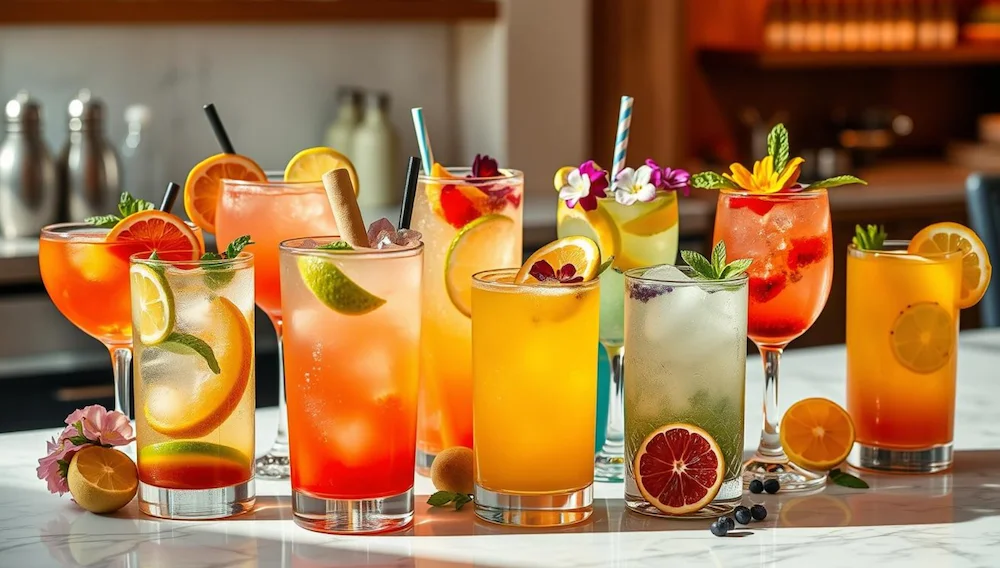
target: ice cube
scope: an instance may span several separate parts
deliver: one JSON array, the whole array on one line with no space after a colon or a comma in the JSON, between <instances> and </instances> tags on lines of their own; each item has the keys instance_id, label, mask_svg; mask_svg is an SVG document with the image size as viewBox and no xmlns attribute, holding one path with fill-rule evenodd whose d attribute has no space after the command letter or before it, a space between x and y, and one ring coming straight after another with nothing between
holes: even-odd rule
<instances>
[{"instance_id":1,"label":"ice cube","mask_svg":"<svg viewBox=\"0 0 1000 568\"><path fill-rule=\"evenodd\" d=\"M683 285L671 287L668 292L648 302L645 308L644 321L644 332L648 341L655 342L668 341L672 342L683 341L689 333L691 325L698 320L701 312L704 308L704 304L707 293L698 285Z\"/></svg>"},{"instance_id":2,"label":"ice cube","mask_svg":"<svg viewBox=\"0 0 1000 568\"><path fill-rule=\"evenodd\" d=\"M672 265L662 265L651 268L643 273L643 278L660 281L674 281L685 282L694 280L677 267Z\"/></svg>"},{"instance_id":3,"label":"ice cube","mask_svg":"<svg viewBox=\"0 0 1000 568\"><path fill-rule=\"evenodd\" d=\"M332 453L339 461L348 466L358 466L364 464L379 454L373 450L378 447L375 433L379 428L379 424L373 424L367 417L360 415L346 416L333 421L335 426L329 431Z\"/></svg>"},{"instance_id":4,"label":"ice cube","mask_svg":"<svg viewBox=\"0 0 1000 568\"><path fill-rule=\"evenodd\" d=\"M778 232L787 232L793 225L794 217L790 208L777 205L766 215L761 220L766 221Z\"/></svg>"},{"instance_id":5,"label":"ice cube","mask_svg":"<svg viewBox=\"0 0 1000 568\"><path fill-rule=\"evenodd\" d=\"M313 239L307 238L302 241L299 245L299 248L305 248L310 249L318 247L319 243Z\"/></svg>"}]
</instances>

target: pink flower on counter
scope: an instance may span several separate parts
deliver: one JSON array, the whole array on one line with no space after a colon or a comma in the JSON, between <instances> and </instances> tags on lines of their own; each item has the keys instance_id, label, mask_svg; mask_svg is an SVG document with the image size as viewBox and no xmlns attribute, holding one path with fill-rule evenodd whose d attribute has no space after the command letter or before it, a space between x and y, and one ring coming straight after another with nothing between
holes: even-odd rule
<instances>
[{"instance_id":1,"label":"pink flower on counter","mask_svg":"<svg viewBox=\"0 0 1000 568\"><path fill-rule=\"evenodd\" d=\"M89 442L107 446L122 446L134 441L134 431L126 415L116 411L109 411L101 405L91 405L70 414L66 419L66 424L79 430L78 434L83 435Z\"/></svg>"},{"instance_id":2,"label":"pink flower on counter","mask_svg":"<svg viewBox=\"0 0 1000 568\"><path fill-rule=\"evenodd\" d=\"M81 447L72 443L67 435L71 429L75 436L75 429L68 427L58 437L46 442L48 455L38 460L39 465L36 471L39 479L46 481L48 490L52 493L61 495L69 491L66 477L69 464L73 456Z\"/></svg>"}]
</instances>

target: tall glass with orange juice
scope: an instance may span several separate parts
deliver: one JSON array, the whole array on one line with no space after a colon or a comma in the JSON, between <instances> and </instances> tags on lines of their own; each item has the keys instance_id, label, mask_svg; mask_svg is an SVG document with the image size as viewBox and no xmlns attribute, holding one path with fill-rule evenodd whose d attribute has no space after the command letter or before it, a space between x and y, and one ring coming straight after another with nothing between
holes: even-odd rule
<instances>
[{"instance_id":1,"label":"tall glass with orange juice","mask_svg":"<svg viewBox=\"0 0 1000 568\"><path fill-rule=\"evenodd\" d=\"M421 274L423 246L418 240L383 248L351 248L334 236L291 239L281 244L281 290L285 327L285 353L294 522L310 530L335 533L372 533L402 528L412 523L419 362Z\"/></svg>"}]
</instances>

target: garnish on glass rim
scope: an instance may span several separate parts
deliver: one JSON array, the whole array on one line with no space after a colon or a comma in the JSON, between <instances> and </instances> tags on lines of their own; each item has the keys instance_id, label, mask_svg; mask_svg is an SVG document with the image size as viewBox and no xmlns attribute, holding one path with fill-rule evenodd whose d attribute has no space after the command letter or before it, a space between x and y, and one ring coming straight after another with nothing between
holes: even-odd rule
<instances>
[{"instance_id":1,"label":"garnish on glass rim","mask_svg":"<svg viewBox=\"0 0 1000 568\"><path fill-rule=\"evenodd\" d=\"M205 276L206 282L210 288L217 289L226 285L234 279L235 273L230 269L233 268L225 263L221 264L209 263L204 265L204 269L212 272L206 272ZM239 256L243 249L250 244L254 244L249 235L243 235L233 240L221 254L212 252L205 252L199 260L208 261L228 259L234 259Z\"/></svg>"},{"instance_id":2,"label":"garnish on glass rim","mask_svg":"<svg viewBox=\"0 0 1000 568\"><path fill-rule=\"evenodd\" d=\"M625 167L617 176L613 183L609 182L609 174L592 160L583 163L578 168L564 167L558 170L554 179L554 186L559 195L569 208L574 208L578 202L584 211L591 211L597 208L598 199L614 197L617 202L624 205L631 205L637 202L648 202L654 200L659 193L684 189L687 194L689 176L688 172L680 168L660 167L653 159L647 159L642 166L635 168Z\"/></svg>"},{"instance_id":3,"label":"garnish on glass rim","mask_svg":"<svg viewBox=\"0 0 1000 568\"><path fill-rule=\"evenodd\" d=\"M752 259L737 259L727 264L727 256L725 242L720 240L712 250L711 261L695 251L685 250L680 251L682 259L691 267L697 279L706 280L724 280L737 277L748 269L752 263Z\"/></svg>"},{"instance_id":4,"label":"garnish on glass rim","mask_svg":"<svg viewBox=\"0 0 1000 568\"><path fill-rule=\"evenodd\" d=\"M856 233L852 240L855 247L859 250L882 250L883 244L887 237L884 226L868 225L866 229L860 225L856 225Z\"/></svg>"},{"instance_id":5,"label":"garnish on glass rim","mask_svg":"<svg viewBox=\"0 0 1000 568\"><path fill-rule=\"evenodd\" d=\"M322 250L354 250L354 247L345 241L338 240L320 245L315 248Z\"/></svg>"},{"instance_id":6,"label":"garnish on glass rim","mask_svg":"<svg viewBox=\"0 0 1000 568\"><path fill-rule=\"evenodd\" d=\"M114 214L90 217L86 218L85 222L100 228L112 228L116 225L123 219L136 213L154 209L155 205L151 202L142 199L134 198L127 192L123 192L120 196L118 204L119 216Z\"/></svg>"},{"instance_id":7,"label":"garnish on glass rim","mask_svg":"<svg viewBox=\"0 0 1000 568\"><path fill-rule=\"evenodd\" d=\"M611 265L611 258L601 263L601 253L596 243L588 237L572 236L556 240L540 248L527 259L515 276L514 282L518 284L542 284L559 283L568 284L590 281L596 278Z\"/></svg>"},{"instance_id":8,"label":"garnish on glass rim","mask_svg":"<svg viewBox=\"0 0 1000 568\"><path fill-rule=\"evenodd\" d=\"M829 188L852 184L868 185L865 181L850 175L837 176L805 185L799 184L798 179L804 159L800 157L790 157L788 132L783 124L779 123L772 128L767 139L767 155L761 160L755 162L752 172L739 163L730 164L730 173L702 172L691 177L691 186L700 189L724 189L743 190L757 194L769 194L781 192L796 192L808 189Z\"/></svg>"},{"instance_id":9,"label":"garnish on glass rim","mask_svg":"<svg viewBox=\"0 0 1000 568\"><path fill-rule=\"evenodd\" d=\"M473 501L473 496L470 494L458 493L447 491L438 491L428 497L427 504L436 507L443 507L453 502L456 511L461 510L465 504Z\"/></svg>"}]
</instances>

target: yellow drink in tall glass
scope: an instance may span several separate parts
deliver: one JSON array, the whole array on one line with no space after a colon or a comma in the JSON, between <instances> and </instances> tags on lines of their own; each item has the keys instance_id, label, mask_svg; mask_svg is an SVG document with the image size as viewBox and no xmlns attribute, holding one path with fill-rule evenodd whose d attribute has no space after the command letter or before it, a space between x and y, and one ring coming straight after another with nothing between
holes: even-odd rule
<instances>
[{"instance_id":1,"label":"yellow drink in tall glass","mask_svg":"<svg viewBox=\"0 0 1000 568\"><path fill-rule=\"evenodd\" d=\"M573 284L533 285L512 284L516 269L491 271L475 275L472 294L473 420L477 514L490 521L519 524L563 524L585 519L590 513L590 493L594 477L593 458L594 450L597 353L593 347L598 338L600 287L598 280ZM523 510L519 519L511 520L510 499L517 497L523 509L546 509L527 502L534 496L547 503L551 515L533 520Z\"/></svg>"}]
</instances>

